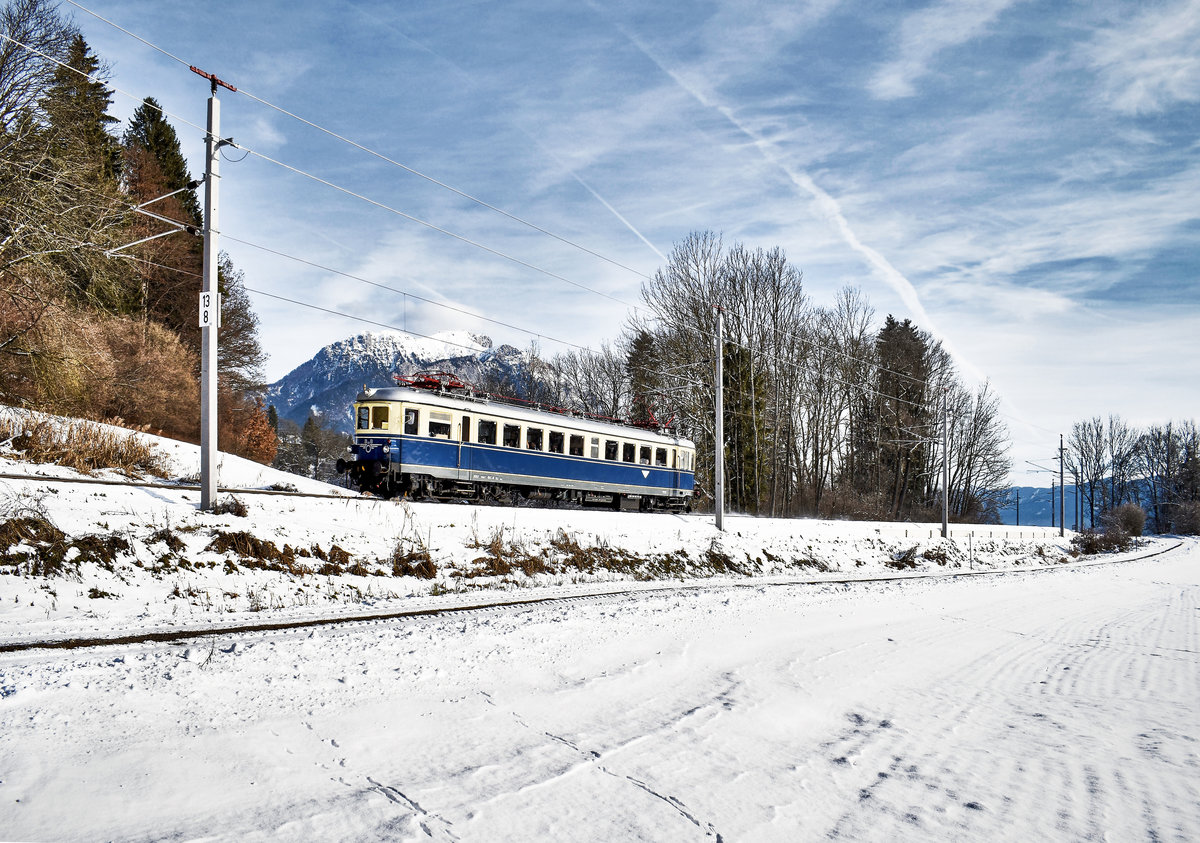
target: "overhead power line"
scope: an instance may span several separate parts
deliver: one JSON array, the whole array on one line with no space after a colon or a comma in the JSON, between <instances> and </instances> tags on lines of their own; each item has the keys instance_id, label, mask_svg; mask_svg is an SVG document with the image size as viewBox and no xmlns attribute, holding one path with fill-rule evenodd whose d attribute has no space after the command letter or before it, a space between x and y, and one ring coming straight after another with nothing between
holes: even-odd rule
<instances>
[{"instance_id":1,"label":"overhead power line","mask_svg":"<svg viewBox=\"0 0 1200 843\"><path fill-rule=\"evenodd\" d=\"M588 347L538 332L534 332L516 325L481 314L463 307L459 307L435 300L337 269L259 244L224 234L225 239L326 272L375 287L479 320L542 338L569 347L585 351L592 351Z\"/></svg>"},{"instance_id":2,"label":"overhead power line","mask_svg":"<svg viewBox=\"0 0 1200 843\"><path fill-rule=\"evenodd\" d=\"M651 308L629 302L523 260L368 197L306 171L239 144L230 143L234 146L256 157L364 202L429 228L445 235L546 276L608 299L637 311L650 312ZM68 0L73 5L155 49L182 65L190 67L185 61L72 1ZM8 40L92 81L108 83L97 75L87 74L4 34ZM680 327L707 341L714 337L697 327L680 323ZM201 131L205 129L180 116L167 111L159 106L157 111ZM879 370L916 383L924 382L905 373L896 372L876 365ZM762 356L762 350L753 350L746 344L736 340L726 340L731 344ZM772 327L774 333L800 340L805 338ZM859 363L867 362L834 348L833 352ZM893 399L917 407L921 404L893 396ZM115 87L116 92L136 100L136 96ZM828 374L832 380L847 385L851 384ZM769 358L779 360L771 354Z\"/></svg>"},{"instance_id":3,"label":"overhead power line","mask_svg":"<svg viewBox=\"0 0 1200 843\"><path fill-rule=\"evenodd\" d=\"M629 302L533 264L467 237L373 199L316 175L273 158L250 148L236 144L229 144L245 151L248 155L252 155L289 171L352 197L453 238L504 259L551 278L611 300L637 311L649 311L647 307ZM359 145L333 132L308 121L255 96L247 94L253 99L326 133L407 170L412 170L404 165L365 147ZM118 29L184 66L191 67L182 59L107 19L95 13L72 0L67 0L74 6L104 22ZM0 34L7 40L87 79L108 84L106 80L97 75L85 73L59 60L15 39L4 33ZM898 397L885 394L871 388L845 381L833 375L827 374L830 379L861 392L923 409L923 404ZM781 359L774 355L764 354L761 349L757 350L751 349L747 344L730 339L730 344L791 367L795 367L795 362ZM411 171L415 174L434 182L463 196L484 205L508 216L510 215L471 196L415 171ZM518 218L513 218L547 235L571 244L604 259L609 260L603 256L547 231L541 229ZM201 131L205 129L181 116L167 111L159 106L159 112L178 121ZM706 340L712 340L712 335L706 333L700 328L681 323L682 328ZM876 365L877 370L919 383L923 382L906 373L895 372ZM834 348L834 353L861 363L867 362ZM113 88L114 91L137 101L143 101L134 95L119 88ZM546 335L513 326L504 325L528 333L532 336L544 337ZM776 329L771 329L775 332L797 339L804 339L793 334ZM585 348L549 337L545 338L578 348ZM476 318L485 318L475 314L471 314ZM338 312L338 315L354 318ZM402 295L411 295L400 290ZM371 320L362 320L375 325ZM1013 418L1007 414L1000 413L1006 417ZM413 294L414 298L424 299ZM609 262L622 266L611 260ZM319 310L323 308L311 306ZM636 273L645 277L642 273Z\"/></svg>"},{"instance_id":4,"label":"overhead power line","mask_svg":"<svg viewBox=\"0 0 1200 843\"><path fill-rule=\"evenodd\" d=\"M250 92L239 86L239 93L256 102L352 147L507 218L539 233L645 279L650 279L648 275L614 259L536 224L414 168L389 156L290 111ZM126 34L184 66L191 67L184 60L142 37L72 0L67 0L71 5Z\"/></svg>"},{"instance_id":5,"label":"overhead power line","mask_svg":"<svg viewBox=\"0 0 1200 843\"><path fill-rule=\"evenodd\" d=\"M619 298L533 264L455 232L410 214L316 175L239 144L234 143L230 145L243 150L255 157L268 162L337 191L440 233L528 269L631 308L640 309L638 305L627 302Z\"/></svg>"}]
</instances>

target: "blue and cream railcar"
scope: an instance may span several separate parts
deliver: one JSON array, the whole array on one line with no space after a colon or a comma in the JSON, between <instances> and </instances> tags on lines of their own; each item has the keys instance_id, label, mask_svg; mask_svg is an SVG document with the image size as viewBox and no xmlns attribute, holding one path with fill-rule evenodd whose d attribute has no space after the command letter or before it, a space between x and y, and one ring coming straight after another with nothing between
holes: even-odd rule
<instances>
[{"instance_id":1,"label":"blue and cream railcar","mask_svg":"<svg viewBox=\"0 0 1200 843\"><path fill-rule=\"evenodd\" d=\"M418 498L514 501L519 498L537 498L617 508L687 508L693 493L695 448L689 440L637 427L527 408L465 394L400 386L362 391L354 404L355 432L348 459L340 461L337 468L362 490L385 496L405 495Z\"/></svg>"}]
</instances>

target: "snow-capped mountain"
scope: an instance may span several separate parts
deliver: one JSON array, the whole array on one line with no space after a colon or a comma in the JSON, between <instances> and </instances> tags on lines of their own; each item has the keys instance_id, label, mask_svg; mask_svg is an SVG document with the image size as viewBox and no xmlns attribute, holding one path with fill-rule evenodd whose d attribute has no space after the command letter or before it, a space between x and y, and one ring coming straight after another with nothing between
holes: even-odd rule
<instances>
[{"instance_id":1,"label":"snow-capped mountain","mask_svg":"<svg viewBox=\"0 0 1200 843\"><path fill-rule=\"evenodd\" d=\"M461 331L444 332L427 339L400 332L382 331L365 333L325 346L311 359L268 387L268 402L274 405L279 416L303 425L311 411L329 421L338 431L351 432L351 404L363 386L382 387L394 385L393 374L406 375L421 371L447 371L472 384L513 380L525 360L525 354L509 344L494 347L491 338Z\"/></svg>"}]
</instances>

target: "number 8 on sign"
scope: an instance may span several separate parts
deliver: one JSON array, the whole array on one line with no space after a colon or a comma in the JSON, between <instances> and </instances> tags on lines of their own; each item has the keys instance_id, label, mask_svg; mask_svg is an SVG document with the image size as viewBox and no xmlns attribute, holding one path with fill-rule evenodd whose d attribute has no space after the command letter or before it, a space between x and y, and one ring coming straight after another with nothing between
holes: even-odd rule
<instances>
[{"instance_id":1,"label":"number 8 on sign","mask_svg":"<svg viewBox=\"0 0 1200 843\"><path fill-rule=\"evenodd\" d=\"M199 309L199 328L206 328L214 326L220 328L220 293L213 291L200 292Z\"/></svg>"}]
</instances>

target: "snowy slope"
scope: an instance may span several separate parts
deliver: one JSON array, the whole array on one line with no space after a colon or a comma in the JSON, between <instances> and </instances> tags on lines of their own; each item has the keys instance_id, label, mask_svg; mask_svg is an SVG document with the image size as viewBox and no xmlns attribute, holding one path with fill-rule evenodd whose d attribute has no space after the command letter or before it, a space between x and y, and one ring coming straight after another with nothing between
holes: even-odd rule
<instances>
[{"instance_id":1,"label":"snowy slope","mask_svg":"<svg viewBox=\"0 0 1200 843\"><path fill-rule=\"evenodd\" d=\"M940 539L936 525L760 519L731 515L722 534L709 516L406 503L368 498L223 454L217 482L230 491L220 502L239 501L246 514L198 512L198 489L177 481L198 477L199 455L196 446L132 433L158 445L169 460L171 479L160 488L49 482L79 476L60 466L34 466L1 451L0 508L6 518L40 517L73 541L60 577L0 576L0 642L155 628L195 628L236 617L277 618L410 605L413 600L478 598L478 591L501 593L517 588L580 588L619 582L673 580L736 581L748 578L821 579L895 572L951 572L977 567L1032 567L1067 562L1068 543L1047 529L954 527L951 542ZM9 550L26 561L0 565L0 571L29 573L45 547L25 543ZM105 564L85 560L86 542L118 543L116 557ZM335 499L252 494L273 486L289 486ZM270 546L244 551L232 546L242 533ZM424 558L437 570L427 579L412 569Z\"/></svg>"}]
</instances>

